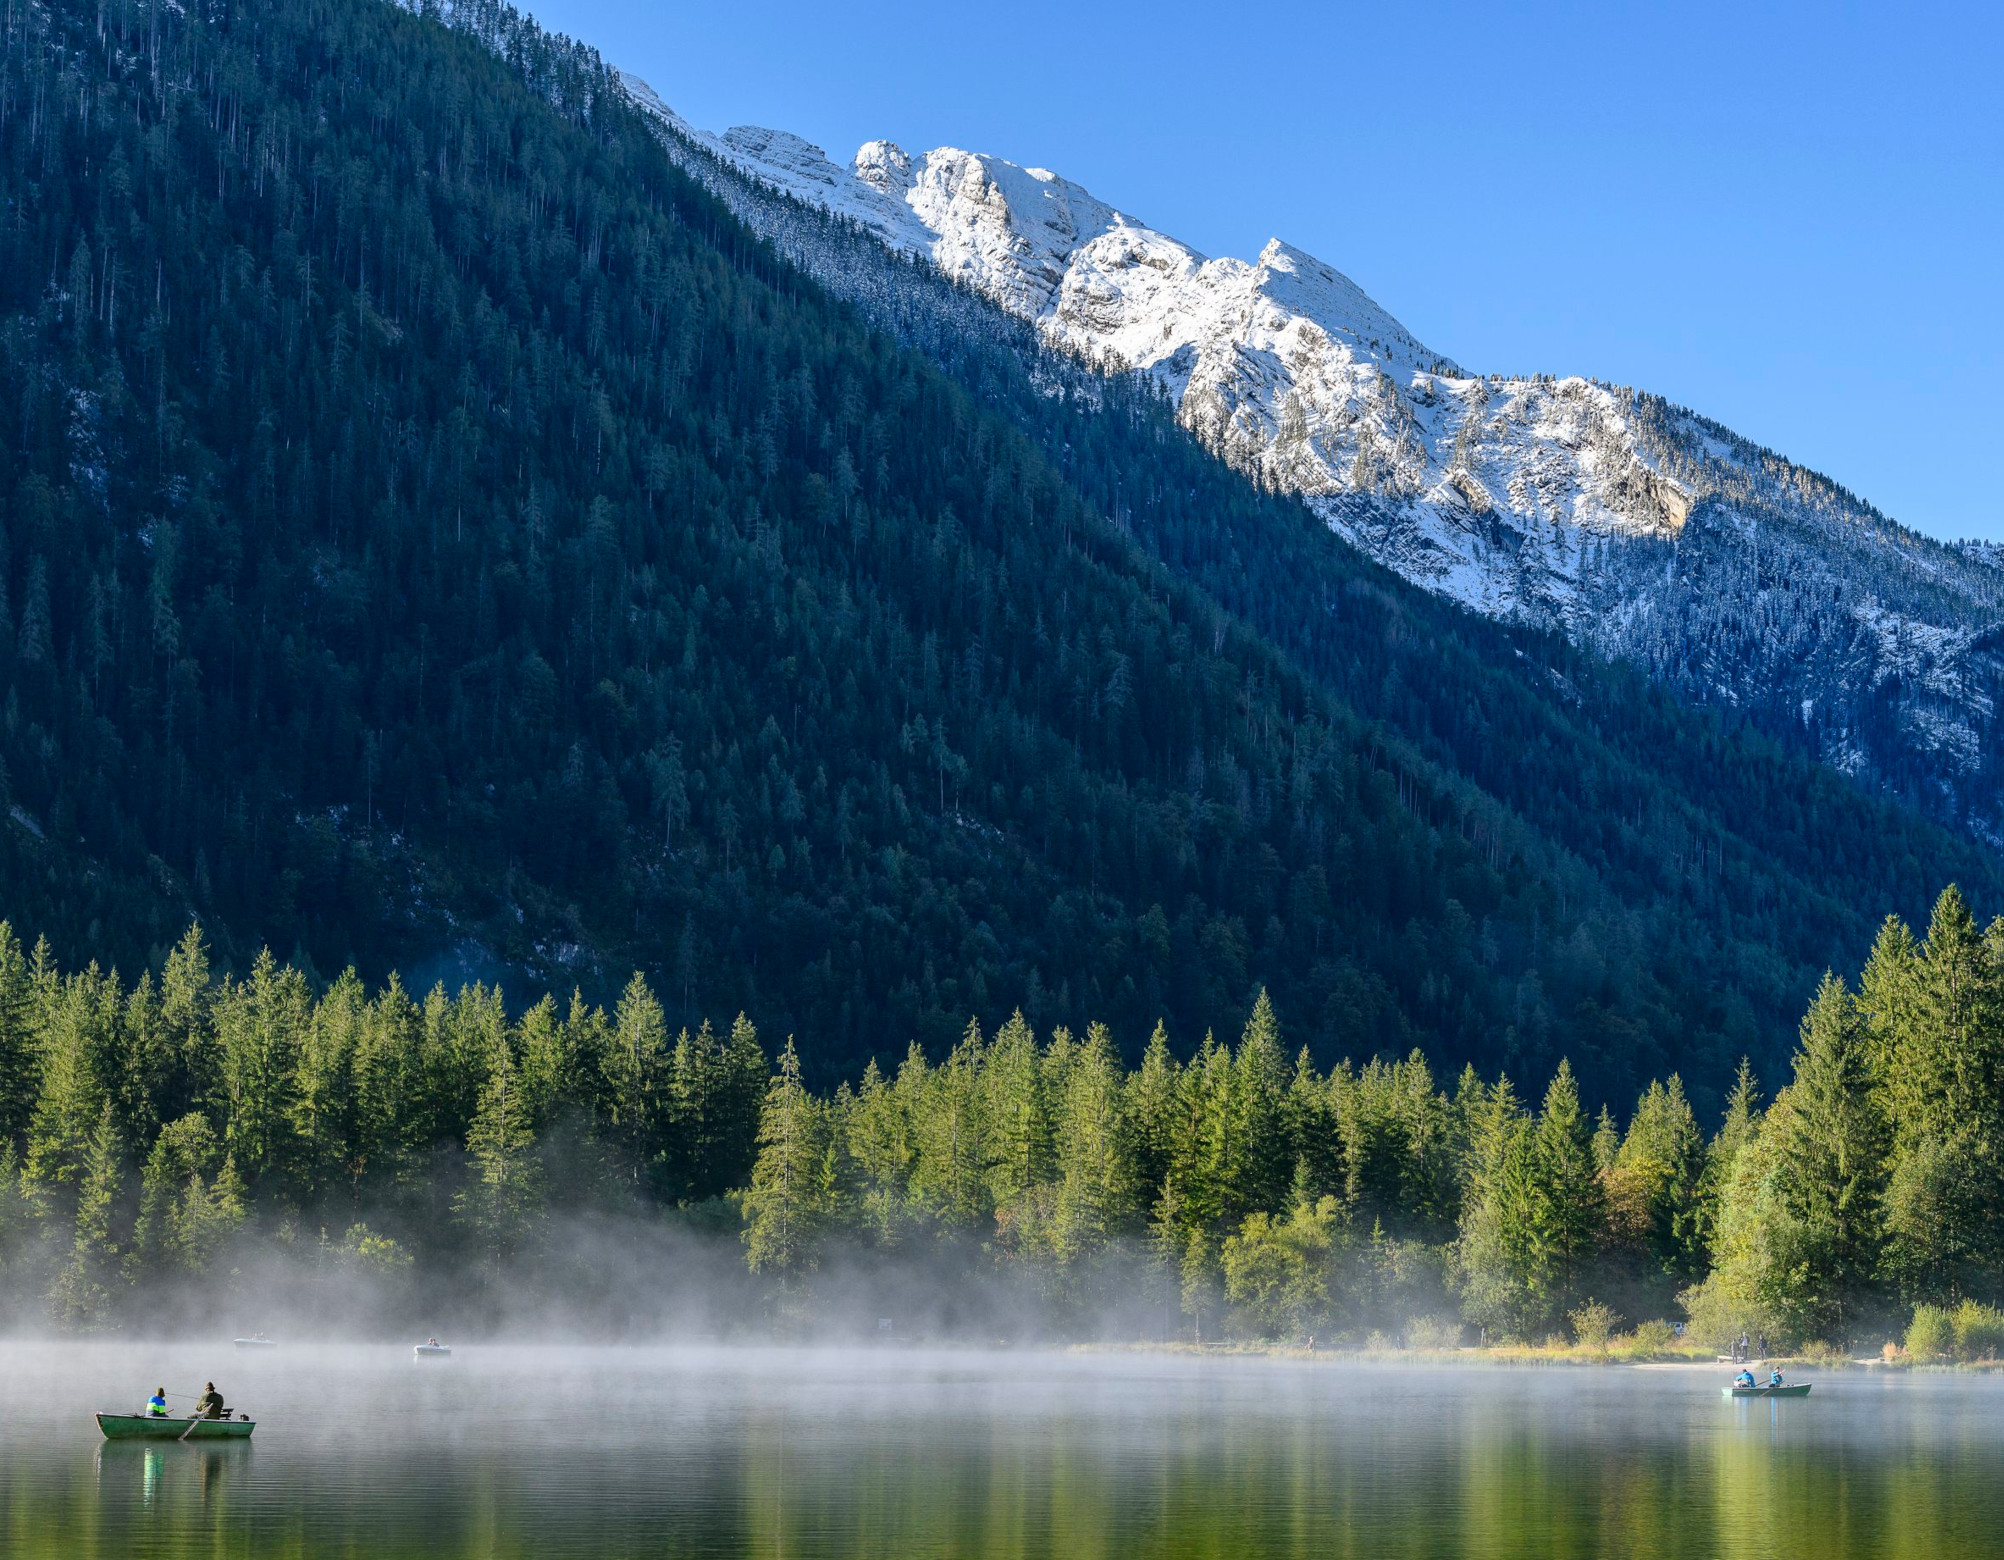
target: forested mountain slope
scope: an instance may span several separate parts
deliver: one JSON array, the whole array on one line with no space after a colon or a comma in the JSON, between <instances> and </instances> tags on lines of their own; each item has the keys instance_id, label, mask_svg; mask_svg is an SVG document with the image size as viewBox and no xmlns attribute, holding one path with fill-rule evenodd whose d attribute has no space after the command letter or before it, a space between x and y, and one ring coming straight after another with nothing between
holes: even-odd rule
<instances>
[{"instance_id":1,"label":"forested mountain slope","mask_svg":"<svg viewBox=\"0 0 2004 1560\"><path fill-rule=\"evenodd\" d=\"M1873 788L1947 819L1993 845L2004 843L2004 738L1996 714L2004 679L1996 638L2004 580L1980 550L1948 547L1901 527L1834 482L1656 395L1572 377L1472 373L1420 342L1343 274L1276 237L1253 262L1201 255L1054 173L948 147L913 156L887 141L867 142L847 168L787 132L742 126L715 137L693 129L630 77L628 86L680 141L724 167L855 224L897 254L915 256L1108 372L1141 374L1174 398L1180 420L1236 467L1302 499L1347 539L1406 578L1496 618L1557 629L1605 655L1631 658L1690 697L1750 713Z\"/></svg>"},{"instance_id":2,"label":"forested mountain slope","mask_svg":"<svg viewBox=\"0 0 2004 1560\"><path fill-rule=\"evenodd\" d=\"M484 6L418 16L373 0L62 4L7 12L0 108L0 379L11 395L0 437L2 899L15 925L131 971L202 917L222 960L243 967L261 940L317 972L465 969L607 994L644 967L676 1019L744 1010L830 1075L1021 1007L1037 1025L1101 1017L1130 1049L1164 1016L1179 1046L1238 1025L1264 982L1296 1041L1333 1056L1412 1047L1541 1076L1564 1053L1596 1096L1679 1066L1715 1089L1740 1051L1778 1058L1820 968L1856 960L1884 910L1916 915L1951 876L1994 903L1995 870L1974 848L1756 734L1699 715L1555 638L1482 623L1358 558L1301 504L1259 491L1200 449L1147 387L1103 382L1024 340L945 339L950 290L916 272L879 310L835 300L680 167L596 56Z\"/></svg>"}]
</instances>

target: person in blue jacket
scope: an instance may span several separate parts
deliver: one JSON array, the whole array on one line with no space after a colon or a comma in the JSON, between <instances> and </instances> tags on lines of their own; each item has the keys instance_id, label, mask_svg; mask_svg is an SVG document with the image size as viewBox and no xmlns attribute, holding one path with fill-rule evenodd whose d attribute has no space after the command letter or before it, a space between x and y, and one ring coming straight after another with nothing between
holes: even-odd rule
<instances>
[{"instance_id":1,"label":"person in blue jacket","mask_svg":"<svg viewBox=\"0 0 2004 1560\"><path fill-rule=\"evenodd\" d=\"M148 1417L167 1417L168 1411L164 1387L159 1387L146 1404Z\"/></svg>"},{"instance_id":2,"label":"person in blue jacket","mask_svg":"<svg viewBox=\"0 0 2004 1560\"><path fill-rule=\"evenodd\" d=\"M1753 1389L1759 1384L1751 1371L1743 1368L1734 1379L1734 1387Z\"/></svg>"},{"instance_id":3,"label":"person in blue jacket","mask_svg":"<svg viewBox=\"0 0 2004 1560\"><path fill-rule=\"evenodd\" d=\"M1778 1388L1784 1385L1782 1373L1778 1367L1771 1369L1768 1385L1774 1388Z\"/></svg>"}]
</instances>

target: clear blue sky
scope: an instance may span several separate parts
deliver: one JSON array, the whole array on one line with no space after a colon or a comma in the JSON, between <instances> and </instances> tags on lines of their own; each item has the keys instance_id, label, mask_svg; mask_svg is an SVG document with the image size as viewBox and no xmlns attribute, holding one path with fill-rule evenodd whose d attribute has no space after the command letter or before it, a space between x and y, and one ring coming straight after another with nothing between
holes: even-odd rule
<instances>
[{"instance_id":1,"label":"clear blue sky","mask_svg":"<svg viewBox=\"0 0 2004 1560\"><path fill-rule=\"evenodd\" d=\"M1344 270L1430 346L1479 371L1581 373L1660 392L1837 479L1904 523L1934 535L2004 537L2004 420L1996 403L2004 366L2004 24L1995 5L1521 4L1064 3L668 4L631 0L544 0L529 7L545 25L590 41L700 127L758 123L799 132L845 162L862 141L883 135L915 151L947 143L1053 169L1204 253L1250 256L1277 234Z\"/></svg>"}]
</instances>

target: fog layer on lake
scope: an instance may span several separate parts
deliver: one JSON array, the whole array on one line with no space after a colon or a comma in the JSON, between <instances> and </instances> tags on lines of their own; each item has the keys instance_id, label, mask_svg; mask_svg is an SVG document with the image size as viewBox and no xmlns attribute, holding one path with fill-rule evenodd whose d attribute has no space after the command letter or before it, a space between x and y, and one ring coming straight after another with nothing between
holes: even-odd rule
<instances>
[{"instance_id":1,"label":"fog layer on lake","mask_svg":"<svg viewBox=\"0 0 2004 1560\"><path fill-rule=\"evenodd\" d=\"M221 1345L0 1344L11 1404L0 1422L0 1549L13 1556L534 1556L541 1560L654 1556L1379 1556L1994 1557L2004 1539L2004 1380L1954 1375L1824 1374L1807 1401L1732 1404L1718 1393L1726 1372L1616 1368L1448 1369L1118 1353L463 1347L448 1361L416 1363L407 1347L236 1349ZM93 1410L138 1411L154 1387L190 1396L210 1380L259 1423L248 1444L104 1443Z\"/></svg>"}]
</instances>

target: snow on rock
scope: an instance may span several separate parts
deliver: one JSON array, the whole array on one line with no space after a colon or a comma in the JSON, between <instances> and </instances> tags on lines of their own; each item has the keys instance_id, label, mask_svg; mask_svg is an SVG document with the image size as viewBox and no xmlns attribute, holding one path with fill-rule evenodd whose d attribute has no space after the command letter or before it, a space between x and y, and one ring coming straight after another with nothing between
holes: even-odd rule
<instances>
[{"instance_id":1,"label":"snow on rock","mask_svg":"<svg viewBox=\"0 0 2004 1560\"><path fill-rule=\"evenodd\" d=\"M1238 467L1312 500L1336 529L1412 578L1487 612L1544 620L1561 615L1577 599L1578 535L1675 534L1694 497L1660 473L1633 435L1625 394L1579 380L1481 379L1424 345L1340 271L1276 237L1253 261L1206 257L1051 172L949 147L914 156L887 140L867 143L846 168L787 132L742 126L709 136L674 120L679 131L776 190L855 221L896 250L927 256L941 272L1034 324L1052 343L1102 365L1150 374L1175 396L1183 423ZM1337 499L1360 492L1391 504L1399 524L1355 519ZM1528 570L1518 558L1528 542L1543 554ZM673 119L642 85L635 96Z\"/></svg>"},{"instance_id":2,"label":"snow on rock","mask_svg":"<svg viewBox=\"0 0 2004 1560\"><path fill-rule=\"evenodd\" d=\"M1205 256L1052 172L950 147L915 155L886 140L866 143L846 168L797 135L741 125L718 136L693 129L632 76L628 90L678 136L745 179L854 223L897 253L914 257L1033 326L1048 343L1106 371L1146 374L1173 396L1181 422L1235 467L1302 498L1343 537L1409 579L1491 616L1554 628L1609 655L1633 659L1706 699L1800 723L1839 768L1911 792L1914 754L1932 804L1987 839L2004 840L2004 748L1995 716L2004 687L2004 551L1979 543L1944 548L1892 523L1840 487L1657 397L1584 379L1477 375L1423 344L1339 270L1276 237L1252 260Z\"/></svg>"}]
</instances>

